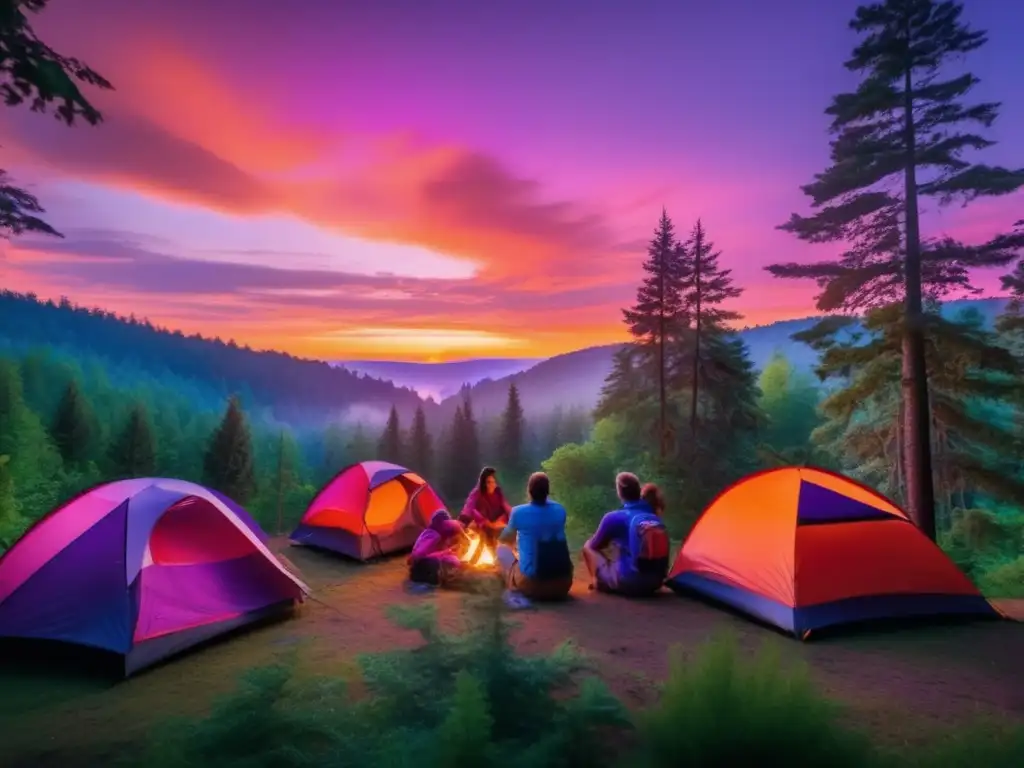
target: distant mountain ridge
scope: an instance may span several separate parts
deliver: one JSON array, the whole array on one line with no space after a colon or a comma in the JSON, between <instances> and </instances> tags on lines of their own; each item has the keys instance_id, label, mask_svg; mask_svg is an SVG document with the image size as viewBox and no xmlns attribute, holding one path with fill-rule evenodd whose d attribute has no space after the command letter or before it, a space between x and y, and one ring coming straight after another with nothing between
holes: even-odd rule
<instances>
[{"instance_id":1,"label":"distant mountain ridge","mask_svg":"<svg viewBox=\"0 0 1024 768\"><path fill-rule=\"evenodd\" d=\"M487 358L435 363L381 361L338 361L333 364L354 372L393 382L398 385L411 388L424 398L431 398L438 402L459 392L463 384L474 385L487 378L502 378L528 369L541 362L544 358Z\"/></svg>"},{"instance_id":2,"label":"distant mountain ridge","mask_svg":"<svg viewBox=\"0 0 1024 768\"><path fill-rule=\"evenodd\" d=\"M612 367L613 355L624 344L610 344L567 353L544 360L527 369L496 380L481 381L470 389L475 415L481 418L494 417L505 408L509 383L516 382L527 415L540 415L548 413L558 407L579 407L590 410L597 404L604 381ZM737 333L747 345L752 363L760 371L777 352L782 352L797 370L809 371L817 364L817 355L809 346L792 340L792 335L813 327L821 318L814 316L743 329ZM1008 299L1003 298L957 300L943 304L942 315L951 318L966 308L978 311L989 328L1006 306ZM457 393L441 402L441 418L450 417L461 399Z\"/></svg>"}]
</instances>

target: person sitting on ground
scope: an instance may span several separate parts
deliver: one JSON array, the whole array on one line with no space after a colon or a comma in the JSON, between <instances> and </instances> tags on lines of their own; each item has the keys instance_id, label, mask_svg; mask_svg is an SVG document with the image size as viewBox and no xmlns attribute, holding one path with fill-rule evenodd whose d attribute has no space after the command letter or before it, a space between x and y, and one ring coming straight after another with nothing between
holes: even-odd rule
<instances>
[{"instance_id":1,"label":"person sitting on ground","mask_svg":"<svg viewBox=\"0 0 1024 768\"><path fill-rule=\"evenodd\" d=\"M664 506L658 486L648 485L648 498L654 501L654 506L645 498L639 481L635 474L622 472L616 478L616 488L623 507L605 515L593 536L584 544L583 557L591 578L590 589L636 597L653 594L661 588L668 573L670 542L667 530L659 515Z\"/></svg>"},{"instance_id":2,"label":"person sitting on ground","mask_svg":"<svg viewBox=\"0 0 1024 768\"><path fill-rule=\"evenodd\" d=\"M562 505L549 498L550 482L546 473L538 472L530 476L527 487L529 503L512 508L508 524L500 535L496 557L510 592L520 594L530 600L559 600L568 596L573 582L573 565L565 535L566 511Z\"/></svg>"},{"instance_id":3,"label":"person sitting on ground","mask_svg":"<svg viewBox=\"0 0 1024 768\"><path fill-rule=\"evenodd\" d=\"M469 544L469 539L462 525L451 517L447 510L439 509L433 513L428 527L420 533L407 560L409 567L409 581L440 586L448 585L456 579L462 567L459 551Z\"/></svg>"},{"instance_id":4,"label":"person sitting on ground","mask_svg":"<svg viewBox=\"0 0 1024 768\"><path fill-rule=\"evenodd\" d=\"M483 540L484 546L492 550L496 547L498 535L508 522L511 508L505 498L497 480L496 469L487 465L481 470L477 485L469 494L458 520L467 527L474 526Z\"/></svg>"}]
</instances>

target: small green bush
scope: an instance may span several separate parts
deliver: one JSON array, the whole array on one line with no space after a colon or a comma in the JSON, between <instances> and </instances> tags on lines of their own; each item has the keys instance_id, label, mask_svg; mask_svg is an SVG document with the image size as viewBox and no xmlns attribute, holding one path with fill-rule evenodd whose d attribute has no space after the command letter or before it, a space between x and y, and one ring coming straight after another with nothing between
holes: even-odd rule
<instances>
[{"instance_id":1,"label":"small green bush","mask_svg":"<svg viewBox=\"0 0 1024 768\"><path fill-rule=\"evenodd\" d=\"M996 598L1024 598L1024 554L1016 559L994 563L980 571L978 582L981 589L986 596Z\"/></svg>"},{"instance_id":2,"label":"small green bush","mask_svg":"<svg viewBox=\"0 0 1024 768\"><path fill-rule=\"evenodd\" d=\"M568 644L549 656L527 657L515 653L507 639L510 626L501 613L500 591L479 601L473 610L474 626L461 636L439 632L432 605L391 611L399 624L419 630L425 641L420 648L369 655L360 660L370 696L360 701L347 700L343 684L333 680L306 681L295 677L290 663L249 672L235 693L218 703L207 719L173 721L155 733L142 762L133 756L126 764L170 768L209 764L225 768L321 768L378 767L503 768L527 764L541 768L594 768L608 763L598 736L602 728L630 726L624 709L597 678L585 677L574 693L573 680L587 667L578 653Z\"/></svg>"},{"instance_id":3,"label":"small green bush","mask_svg":"<svg viewBox=\"0 0 1024 768\"><path fill-rule=\"evenodd\" d=\"M869 743L841 724L841 710L817 691L804 667L783 667L774 646L766 646L751 659L741 654L733 637L724 636L703 646L689 663L677 649L673 651L669 675L657 705L636 717L639 740L636 756L628 762L650 768L684 766L702 767L783 764L837 768L867 765Z\"/></svg>"}]
</instances>

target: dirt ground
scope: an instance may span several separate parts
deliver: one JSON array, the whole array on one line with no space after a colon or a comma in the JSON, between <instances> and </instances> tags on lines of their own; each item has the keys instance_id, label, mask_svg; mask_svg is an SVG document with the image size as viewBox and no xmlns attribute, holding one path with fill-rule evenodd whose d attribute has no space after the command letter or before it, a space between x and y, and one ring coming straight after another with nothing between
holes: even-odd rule
<instances>
[{"instance_id":1,"label":"dirt ground","mask_svg":"<svg viewBox=\"0 0 1024 768\"><path fill-rule=\"evenodd\" d=\"M627 703L640 706L652 698L655 684L666 674L669 649L676 644L688 652L724 630L732 632L745 649L755 650L768 640L781 649L783 660L803 659L828 694L848 704L853 716L882 739L901 742L923 740L934 729L988 715L1000 715L1024 722L1024 624L1004 622L878 631L799 643L717 608L667 592L651 600L633 601L589 592L581 580L571 601L521 613L514 640L524 653L548 651L571 637L594 662L600 674ZM296 651L302 673L335 674L354 671L357 654L417 644L418 634L394 626L385 615L389 605L436 601L444 627L458 628L463 598L454 592L412 596L403 589L404 570L401 558L371 565L357 565L278 541L274 544L300 569L316 595L295 617L197 650L117 685L59 671L4 665L0 670L0 742L4 766L58 764L69 767L68 755L93 754L144 738L154 724L179 715L202 714L218 695L230 690L243 670L277 661ZM1002 603L1001 607L1024 620L1024 601Z\"/></svg>"}]
</instances>

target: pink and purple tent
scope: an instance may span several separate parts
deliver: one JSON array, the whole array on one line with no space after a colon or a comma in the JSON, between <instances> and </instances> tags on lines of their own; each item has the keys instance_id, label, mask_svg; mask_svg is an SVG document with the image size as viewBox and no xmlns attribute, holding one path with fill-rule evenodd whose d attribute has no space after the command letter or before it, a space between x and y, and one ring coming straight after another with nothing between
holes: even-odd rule
<instances>
[{"instance_id":1,"label":"pink and purple tent","mask_svg":"<svg viewBox=\"0 0 1024 768\"><path fill-rule=\"evenodd\" d=\"M96 648L122 656L126 676L200 642L282 611L303 600L309 589L266 548L266 535L241 507L215 491L181 480L148 478L118 481L97 486L68 501L41 519L0 559L0 637L55 640Z\"/></svg>"}]
</instances>

